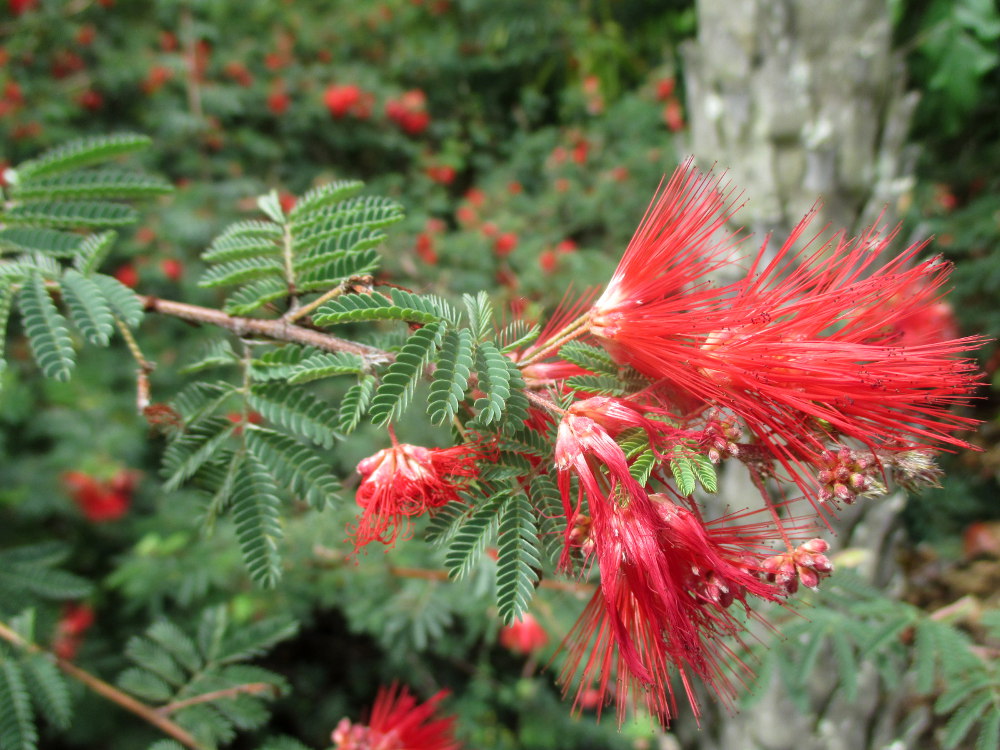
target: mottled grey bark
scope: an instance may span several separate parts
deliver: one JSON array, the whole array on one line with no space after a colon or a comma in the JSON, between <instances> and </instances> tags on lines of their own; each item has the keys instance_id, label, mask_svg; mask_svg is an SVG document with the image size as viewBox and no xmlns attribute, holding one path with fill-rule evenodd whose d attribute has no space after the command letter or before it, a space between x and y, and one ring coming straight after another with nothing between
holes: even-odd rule
<instances>
[{"instance_id":1,"label":"mottled grey bark","mask_svg":"<svg viewBox=\"0 0 1000 750\"><path fill-rule=\"evenodd\" d=\"M692 150L700 166L727 169L734 183L744 189L750 201L736 219L760 240L769 232L779 244L818 198L824 202L813 229L827 225L854 234L886 210L886 221L894 221L894 210L912 183L913 152L904 143L916 97L905 92L902 59L891 48L891 27L886 0L698 0L698 37L683 50ZM775 680L752 711L731 717L708 701L701 731L682 718L674 730L683 747L704 750L855 750L890 747L896 750L913 749L927 716L912 712L901 726L903 691L883 696L876 674L861 674L858 699L850 703L830 689L830 663L818 668L810 692L818 714L804 717L794 709ZM831 540L834 550L857 546L868 551L862 571L871 582L890 589L899 584L893 551L899 539L897 518L906 498L898 495L860 502L843 513ZM756 492L737 466L725 476L719 500L731 508L751 505Z\"/></svg>"}]
</instances>

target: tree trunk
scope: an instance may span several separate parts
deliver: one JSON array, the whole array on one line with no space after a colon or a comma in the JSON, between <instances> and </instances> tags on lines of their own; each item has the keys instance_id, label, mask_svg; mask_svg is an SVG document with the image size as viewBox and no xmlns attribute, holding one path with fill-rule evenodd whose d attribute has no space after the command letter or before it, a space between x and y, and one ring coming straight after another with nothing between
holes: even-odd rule
<instances>
[{"instance_id":1,"label":"tree trunk","mask_svg":"<svg viewBox=\"0 0 1000 750\"><path fill-rule=\"evenodd\" d=\"M916 94L906 92L902 58L891 50L892 29L886 0L698 0L698 37L683 49L692 150L700 166L724 169L750 200L736 219L761 241L770 232L777 246L819 198L822 203L813 231L826 225L854 234L885 212L883 223L893 222L900 198L911 188L914 153L905 143ZM789 703L776 676L752 711L732 716L708 702L700 731L684 718L674 728L684 747L708 750L859 750L870 747L916 748L900 725L902 695L880 695L877 674L861 674L857 701L849 702L829 688L827 677L836 666L820 661L810 691L817 714L804 717ZM900 537L897 520L906 498L900 494L856 503L842 514L831 542L835 550L854 546L868 551L862 571L870 581L889 589L900 582L893 554ZM738 465L726 474L720 502L743 508L756 493ZM910 715L911 730L919 730L922 716Z\"/></svg>"}]
</instances>

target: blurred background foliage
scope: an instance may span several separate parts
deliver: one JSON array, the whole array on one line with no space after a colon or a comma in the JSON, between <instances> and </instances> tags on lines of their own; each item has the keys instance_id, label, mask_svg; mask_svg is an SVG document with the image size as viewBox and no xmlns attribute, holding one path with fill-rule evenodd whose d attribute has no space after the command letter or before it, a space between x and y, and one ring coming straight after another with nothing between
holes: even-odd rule
<instances>
[{"instance_id":1,"label":"blurred background foliage","mask_svg":"<svg viewBox=\"0 0 1000 750\"><path fill-rule=\"evenodd\" d=\"M286 199L330 178L357 178L404 203L408 216L383 247L385 275L422 291L496 291L497 307L540 316L572 285L577 291L604 283L659 181L685 154L685 121L678 45L695 32L694 0L551 0L391 0L334 4L323 0L153 0L10 0L0 14L0 160L13 165L71 137L128 130L149 134L156 141L145 166L171 179L177 192L144 210L142 223L124 232L110 265L119 279L147 293L211 305L220 299L195 284L202 270L197 256L226 224L255 215L255 197L274 187ZM573 720L543 666L583 604L578 593L542 591L533 608L550 642L528 657L499 646L489 580L480 576L455 584L403 575L407 569L438 570L442 562L420 544L348 560L344 526L354 518L350 478L338 508L320 513L303 508L287 522L285 582L273 592L249 585L229 527L200 530L201 500L184 491L165 494L155 481L163 440L135 415L133 365L123 347L87 351L72 382L41 380L23 344L13 341L0 393L0 548L56 538L68 545L67 569L94 583L85 600L95 619L72 643L72 656L94 672L114 676L128 665L121 644L161 616L192 629L207 608L223 604L234 622L248 624L279 612L295 617L301 627L262 661L292 688L274 702L270 728L244 736L235 747L257 747L268 731L322 748L342 715L358 716L378 685L398 678L425 694L450 685L462 737L471 748L652 747L648 722ZM921 148L916 185L904 207L910 236L936 235L932 248L956 263L952 299L964 333L1000 334L1000 71L997 51L1000 15L991 0L895 0L892 5L913 88L923 92L912 137ZM906 511L916 571L965 565L974 557L1000 558L996 476L1000 468L995 393L983 395L981 453L952 457L944 487L914 500ZM101 699L74 686L81 693L72 730L43 738L43 747L132 748L157 738L153 730L101 706ZM153 375L154 400L168 400L186 381L177 369L196 355L201 332L177 321L150 318L142 328L144 346L160 365ZM384 446L379 431L364 428L327 455L335 472L349 478L357 461ZM53 601L38 608L37 641L57 647L68 631L66 602ZM72 472L88 476L121 510L101 520L73 491ZM416 422L400 426L401 439L433 441ZM991 347L981 354L993 378L1000 360Z\"/></svg>"}]
</instances>

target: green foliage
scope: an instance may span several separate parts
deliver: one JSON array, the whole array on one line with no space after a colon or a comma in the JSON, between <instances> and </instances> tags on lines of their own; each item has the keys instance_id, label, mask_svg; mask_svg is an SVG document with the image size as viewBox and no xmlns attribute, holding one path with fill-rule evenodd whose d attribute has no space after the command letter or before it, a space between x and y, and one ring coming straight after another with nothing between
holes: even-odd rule
<instances>
[{"instance_id":1,"label":"green foliage","mask_svg":"<svg viewBox=\"0 0 1000 750\"><path fill-rule=\"evenodd\" d=\"M268 420L282 426L292 432L327 448L332 446L335 439L336 413L331 405L303 389L279 383L255 384L247 396L248 404L258 411Z\"/></svg>"},{"instance_id":2,"label":"green foliage","mask_svg":"<svg viewBox=\"0 0 1000 750\"><path fill-rule=\"evenodd\" d=\"M473 363L473 335L468 329L448 330L444 337L430 389L427 412L433 424L440 425L454 418L467 389Z\"/></svg>"},{"instance_id":3,"label":"green foliage","mask_svg":"<svg viewBox=\"0 0 1000 750\"><path fill-rule=\"evenodd\" d=\"M377 425L384 425L394 418L398 418L407 407L422 376L424 369L432 359L442 336L443 328L442 323L430 323L414 332L397 355L395 360L387 369L373 397L370 409L372 422Z\"/></svg>"},{"instance_id":4,"label":"green foliage","mask_svg":"<svg viewBox=\"0 0 1000 750\"><path fill-rule=\"evenodd\" d=\"M477 347L475 361L479 387L484 395L476 400L475 409L479 412L478 419L481 423L486 424L499 421L503 417L504 409L511 394L511 372L507 365L508 360L492 342L484 341Z\"/></svg>"},{"instance_id":5,"label":"green foliage","mask_svg":"<svg viewBox=\"0 0 1000 750\"><path fill-rule=\"evenodd\" d=\"M540 561L538 551L537 529L535 525L533 509L524 493L514 493L504 503L499 522L497 572L497 601L500 617L506 624L510 624L526 612L534 594L535 587L539 580Z\"/></svg>"},{"instance_id":6,"label":"green foliage","mask_svg":"<svg viewBox=\"0 0 1000 750\"><path fill-rule=\"evenodd\" d=\"M75 363L75 355L65 319L57 308L41 275L33 272L28 278L18 297L23 326L31 347L36 362L44 374L48 377L64 381L69 379L71 371Z\"/></svg>"},{"instance_id":7,"label":"green foliage","mask_svg":"<svg viewBox=\"0 0 1000 750\"><path fill-rule=\"evenodd\" d=\"M577 341L572 341L560 347L559 354L561 358L595 374L614 377L618 375L619 367L605 350Z\"/></svg>"},{"instance_id":8,"label":"green foliage","mask_svg":"<svg viewBox=\"0 0 1000 750\"><path fill-rule=\"evenodd\" d=\"M337 414L337 426L342 434L347 435L355 430L363 417L367 412L373 395L375 391L375 377L363 376L357 383L350 387L344 396Z\"/></svg>"},{"instance_id":9,"label":"green foliage","mask_svg":"<svg viewBox=\"0 0 1000 750\"><path fill-rule=\"evenodd\" d=\"M242 663L262 655L276 644L293 636L298 624L288 617L273 617L251 624L233 623L223 607L203 611L195 630L190 633L168 620L160 620L151 625L142 636L132 636L125 645L125 656L133 663L118 676L118 684L121 688L153 704L208 747L231 743L237 730L251 730L263 725L270 717L264 702L286 691L288 686L284 678L274 672Z\"/></svg>"},{"instance_id":10,"label":"green foliage","mask_svg":"<svg viewBox=\"0 0 1000 750\"><path fill-rule=\"evenodd\" d=\"M57 568L67 560L71 550L66 545L58 542L45 542L11 547L0 552L0 613L10 615L28 608L41 601L60 601L82 598L90 592L91 584L83 578Z\"/></svg>"}]
</instances>

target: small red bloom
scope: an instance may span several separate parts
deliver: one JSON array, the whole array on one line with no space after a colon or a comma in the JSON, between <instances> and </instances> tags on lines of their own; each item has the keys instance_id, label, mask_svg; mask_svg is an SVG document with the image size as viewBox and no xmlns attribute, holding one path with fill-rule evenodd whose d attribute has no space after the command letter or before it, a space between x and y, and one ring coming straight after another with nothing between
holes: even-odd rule
<instances>
[{"instance_id":1,"label":"small red bloom","mask_svg":"<svg viewBox=\"0 0 1000 750\"><path fill-rule=\"evenodd\" d=\"M656 86L656 98L662 101L664 101L672 97L674 93L676 83L674 77L668 77L658 80Z\"/></svg>"},{"instance_id":2,"label":"small red bloom","mask_svg":"<svg viewBox=\"0 0 1000 750\"><path fill-rule=\"evenodd\" d=\"M464 197L471 205L478 208L484 206L486 199L486 194L481 190L477 188L471 188L465 193Z\"/></svg>"},{"instance_id":3,"label":"small red bloom","mask_svg":"<svg viewBox=\"0 0 1000 750\"><path fill-rule=\"evenodd\" d=\"M289 192L285 191L281 191L279 194L279 203L283 211L287 214L293 210L296 204L297 200L296 196Z\"/></svg>"},{"instance_id":4,"label":"small red bloom","mask_svg":"<svg viewBox=\"0 0 1000 750\"><path fill-rule=\"evenodd\" d=\"M131 503L131 486L116 488L113 483L102 482L87 474L77 471L70 471L63 474L63 481L74 501L88 520L96 523L117 520L127 513Z\"/></svg>"},{"instance_id":5,"label":"small red bloom","mask_svg":"<svg viewBox=\"0 0 1000 750\"><path fill-rule=\"evenodd\" d=\"M183 264L180 260L172 258L166 258L160 261L161 270L167 278L173 281L178 281L182 278L184 270Z\"/></svg>"},{"instance_id":6,"label":"small red bloom","mask_svg":"<svg viewBox=\"0 0 1000 750\"><path fill-rule=\"evenodd\" d=\"M375 540L387 545L393 545L401 532L408 533L411 520L459 498L458 493L468 478L476 474L477 451L470 445L462 445L442 449L395 443L392 447L384 449L359 463L356 470L363 477L356 495L356 501L363 511L353 532L357 550Z\"/></svg>"},{"instance_id":7,"label":"small red bloom","mask_svg":"<svg viewBox=\"0 0 1000 750\"><path fill-rule=\"evenodd\" d=\"M332 116L336 118L344 118L360 102L362 94L361 89L355 85L329 85L324 93L324 103Z\"/></svg>"},{"instance_id":8,"label":"small red bloom","mask_svg":"<svg viewBox=\"0 0 1000 750\"><path fill-rule=\"evenodd\" d=\"M31 9L37 6L38 0L9 0L9 9L13 15L18 16Z\"/></svg>"},{"instance_id":9,"label":"small red bloom","mask_svg":"<svg viewBox=\"0 0 1000 750\"><path fill-rule=\"evenodd\" d=\"M92 608L87 604L70 603L64 606L62 613L56 627L52 645L53 652L61 658L68 660L74 659L82 643L85 632L94 624L95 614Z\"/></svg>"},{"instance_id":10,"label":"small red bloom","mask_svg":"<svg viewBox=\"0 0 1000 750\"><path fill-rule=\"evenodd\" d=\"M96 36L96 28L91 24L85 24L78 29L75 37L78 44L82 46L89 46L94 40Z\"/></svg>"},{"instance_id":11,"label":"small red bloom","mask_svg":"<svg viewBox=\"0 0 1000 750\"><path fill-rule=\"evenodd\" d=\"M507 232L496 237L494 244L494 251L497 256L504 257L508 255L514 251L518 244L518 237L516 233L511 232Z\"/></svg>"},{"instance_id":12,"label":"small red bloom","mask_svg":"<svg viewBox=\"0 0 1000 750\"><path fill-rule=\"evenodd\" d=\"M524 613L521 618L515 621L512 625L501 628L499 635L499 641L502 646L513 652L526 655L541 649L547 644L548 637L546 632L534 617L529 613Z\"/></svg>"},{"instance_id":13,"label":"small red bloom","mask_svg":"<svg viewBox=\"0 0 1000 750\"><path fill-rule=\"evenodd\" d=\"M284 82L279 80L275 84L272 89L267 98L267 105L271 112L279 116L284 114L288 109L291 102L290 98L285 89Z\"/></svg>"},{"instance_id":14,"label":"small red bloom","mask_svg":"<svg viewBox=\"0 0 1000 750\"><path fill-rule=\"evenodd\" d=\"M168 68L161 66L153 66L150 69L145 80L141 84L143 91L148 95L154 94L167 82L173 77L173 72Z\"/></svg>"},{"instance_id":15,"label":"small red bloom","mask_svg":"<svg viewBox=\"0 0 1000 750\"><path fill-rule=\"evenodd\" d=\"M547 249L541 252L538 258L539 266L543 273L550 274L554 272L558 265L558 258L554 250L550 249Z\"/></svg>"},{"instance_id":16,"label":"small red bloom","mask_svg":"<svg viewBox=\"0 0 1000 750\"><path fill-rule=\"evenodd\" d=\"M666 103L663 110L663 119L669 130L673 132L677 132L684 129L686 125L684 117L683 108L678 98L672 97Z\"/></svg>"},{"instance_id":17,"label":"small red bloom","mask_svg":"<svg viewBox=\"0 0 1000 750\"><path fill-rule=\"evenodd\" d=\"M229 61L224 67L224 74L242 87L248 87L252 85L254 80L252 75L245 65L241 62L237 61Z\"/></svg>"},{"instance_id":18,"label":"small red bloom","mask_svg":"<svg viewBox=\"0 0 1000 750\"><path fill-rule=\"evenodd\" d=\"M434 717L439 703L448 695L448 691L440 691L421 705L407 688L394 683L390 688L379 688L367 725L354 724L347 718L341 720L331 735L335 750L458 750L460 746L453 736L455 717Z\"/></svg>"},{"instance_id":19,"label":"small red bloom","mask_svg":"<svg viewBox=\"0 0 1000 750\"><path fill-rule=\"evenodd\" d=\"M430 234L426 233L421 233L417 235L415 250L418 257L426 263L430 265L436 265L438 261L438 256L434 245L434 241Z\"/></svg>"},{"instance_id":20,"label":"small red bloom","mask_svg":"<svg viewBox=\"0 0 1000 750\"><path fill-rule=\"evenodd\" d=\"M129 263L125 263L118 268L114 273L114 277L121 283L131 288L135 288L139 281L139 275L133 264Z\"/></svg>"},{"instance_id":21,"label":"small red bloom","mask_svg":"<svg viewBox=\"0 0 1000 750\"><path fill-rule=\"evenodd\" d=\"M90 111L97 111L103 106L104 102L102 95L98 92L92 89L86 89L77 96L77 101L81 107Z\"/></svg>"}]
</instances>

